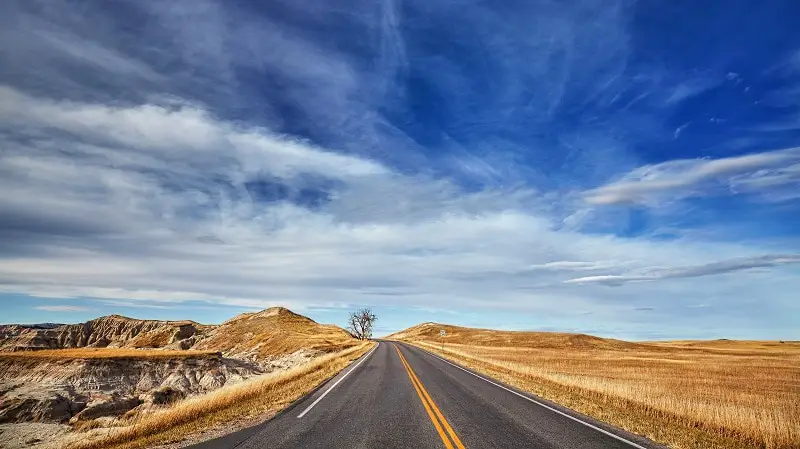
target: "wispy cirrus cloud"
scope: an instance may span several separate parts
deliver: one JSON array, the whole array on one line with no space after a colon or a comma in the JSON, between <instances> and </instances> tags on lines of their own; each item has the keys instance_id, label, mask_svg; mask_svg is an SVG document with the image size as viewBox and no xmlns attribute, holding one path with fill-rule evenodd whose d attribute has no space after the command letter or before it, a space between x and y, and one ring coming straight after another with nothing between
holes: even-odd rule
<instances>
[{"instance_id":1,"label":"wispy cirrus cloud","mask_svg":"<svg viewBox=\"0 0 800 449\"><path fill-rule=\"evenodd\" d=\"M759 169L755 172L733 177L730 181L729 184L733 192L738 193L747 193L756 194L765 199L776 202L790 200L800 198L800 162L781 167Z\"/></svg>"}]
</instances>

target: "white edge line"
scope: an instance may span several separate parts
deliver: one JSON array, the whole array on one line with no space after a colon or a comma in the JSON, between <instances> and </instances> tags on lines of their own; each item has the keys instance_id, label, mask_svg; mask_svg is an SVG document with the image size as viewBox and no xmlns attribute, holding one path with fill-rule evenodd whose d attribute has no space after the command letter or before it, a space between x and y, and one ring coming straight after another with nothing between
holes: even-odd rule
<instances>
[{"instance_id":1,"label":"white edge line","mask_svg":"<svg viewBox=\"0 0 800 449\"><path fill-rule=\"evenodd\" d=\"M417 348L442 361L500 388L516 395L536 404L559 414L609 436L639 449L647 449L647 448L607 431L589 423L561 411L529 397L490 380L468 370L424 349L417 347Z\"/></svg>"},{"instance_id":2,"label":"white edge line","mask_svg":"<svg viewBox=\"0 0 800 449\"><path fill-rule=\"evenodd\" d=\"M297 416L298 419L304 416L332 390L361 364L377 349L381 342L377 342L377 345L365 356L357 363L346 373L341 377L320 396L316 400Z\"/></svg>"}]
</instances>

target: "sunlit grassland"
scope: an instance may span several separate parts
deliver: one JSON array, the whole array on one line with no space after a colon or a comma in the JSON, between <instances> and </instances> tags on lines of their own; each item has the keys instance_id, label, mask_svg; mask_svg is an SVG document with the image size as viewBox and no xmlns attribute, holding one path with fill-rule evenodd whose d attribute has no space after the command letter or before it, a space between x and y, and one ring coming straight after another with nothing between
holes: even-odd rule
<instances>
[{"instance_id":1,"label":"sunlit grassland","mask_svg":"<svg viewBox=\"0 0 800 449\"><path fill-rule=\"evenodd\" d=\"M464 365L495 377L517 387L676 448L800 448L800 344L796 342L761 342L733 341L633 343L572 334L523 333L477 330L471 336L468 329L454 327L443 340L427 331L406 333L397 337Z\"/></svg>"}]
</instances>

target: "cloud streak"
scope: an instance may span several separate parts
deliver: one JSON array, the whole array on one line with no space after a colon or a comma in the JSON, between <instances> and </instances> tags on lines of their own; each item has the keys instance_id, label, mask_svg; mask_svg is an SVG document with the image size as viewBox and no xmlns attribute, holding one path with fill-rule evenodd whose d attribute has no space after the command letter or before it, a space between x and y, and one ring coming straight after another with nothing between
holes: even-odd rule
<instances>
[{"instance_id":1,"label":"cloud streak","mask_svg":"<svg viewBox=\"0 0 800 449\"><path fill-rule=\"evenodd\" d=\"M780 254L778 255L768 255L746 258L740 258L710 263L701 265L654 270L643 274L608 275L590 276L570 279L563 282L567 284L589 284L594 283L615 286L630 283L685 278L691 278L717 275L759 268L768 268L783 265L800 263L800 254Z\"/></svg>"},{"instance_id":2,"label":"cloud streak","mask_svg":"<svg viewBox=\"0 0 800 449\"><path fill-rule=\"evenodd\" d=\"M38 306L34 308L37 310L52 312L88 312L93 310L86 307L77 306L57 305L52 306Z\"/></svg>"},{"instance_id":3,"label":"cloud streak","mask_svg":"<svg viewBox=\"0 0 800 449\"><path fill-rule=\"evenodd\" d=\"M585 192L584 197L589 204L603 205L641 203L656 203L660 200L668 200L713 194L720 185L724 188L732 187L740 191L761 192L777 185L792 184L796 185L800 180L794 168L785 165L800 162L800 147L718 159L691 159L675 160L653 165L643 166L632 171L619 180Z\"/></svg>"}]
</instances>

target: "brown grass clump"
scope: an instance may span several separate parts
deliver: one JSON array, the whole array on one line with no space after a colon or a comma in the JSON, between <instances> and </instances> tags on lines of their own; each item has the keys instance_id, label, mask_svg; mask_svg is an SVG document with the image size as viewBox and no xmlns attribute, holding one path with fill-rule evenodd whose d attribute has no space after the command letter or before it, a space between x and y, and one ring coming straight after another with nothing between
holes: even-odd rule
<instances>
[{"instance_id":1,"label":"brown grass clump","mask_svg":"<svg viewBox=\"0 0 800 449\"><path fill-rule=\"evenodd\" d=\"M75 348L71 349L61 349L0 353L0 360L60 360L83 359L169 359L199 357L214 357L221 356L220 351L208 350L154 350L119 348Z\"/></svg>"},{"instance_id":2,"label":"brown grass clump","mask_svg":"<svg viewBox=\"0 0 800 449\"><path fill-rule=\"evenodd\" d=\"M737 341L633 343L575 334L493 331L430 324L414 327L390 337L409 342L522 389L675 448L696 449L748 448L777 449L800 448L800 342ZM438 335L443 327L448 335L441 340Z\"/></svg>"},{"instance_id":3,"label":"brown grass clump","mask_svg":"<svg viewBox=\"0 0 800 449\"><path fill-rule=\"evenodd\" d=\"M340 371L371 348L375 343L361 343L342 351L325 355L291 369L262 376L179 402L169 408L139 416L129 425L109 430L107 434L68 445L68 449L134 449L183 440L186 436L233 421L267 414L285 407Z\"/></svg>"},{"instance_id":4,"label":"brown grass clump","mask_svg":"<svg viewBox=\"0 0 800 449\"><path fill-rule=\"evenodd\" d=\"M161 348L169 345L176 329L171 326L164 326L159 329L141 333L126 343L125 346L133 348L145 349L146 348Z\"/></svg>"}]
</instances>

